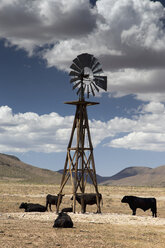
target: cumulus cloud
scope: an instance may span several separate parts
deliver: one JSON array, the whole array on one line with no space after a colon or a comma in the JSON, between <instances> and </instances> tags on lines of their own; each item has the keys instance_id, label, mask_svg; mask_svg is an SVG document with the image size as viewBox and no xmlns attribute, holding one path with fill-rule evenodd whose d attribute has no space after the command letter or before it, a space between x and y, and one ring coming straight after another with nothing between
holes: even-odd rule
<instances>
[{"instance_id":1,"label":"cumulus cloud","mask_svg":"<svg viewBox=\"0 0 165 248\"><path fill-rule=\"evenodd\" d=\"M54 66L61 70L68 71L71 61L79 54L86 52L93 54L99 59L108 78L108 90L114 96L119 97L129 94L133 94L138 99L145 101L151 100L154 101L158 100L165 101L164 71L165 63L165 10L162 4L157 1L143 0L97 0L95 6L91 6L89 0L36 0L32 1L28 0L2 0L0 3L0 37L6 39L6 45L14 45L27 51L31 55L36 54L37 50L39 46L40 56L47 61L47 66Z\"/></svg>"},{"instance_id":2,"label":"cumulus cloud","mask_svg":"<svg viewBox=\"0 0 165 248\"><path fill-rule=\"evenodd\" d=\"M127 121L129 124L129 130L123 130L125 133L122 137L118 138L115 138L109 142L108 146L116 148L122 148L136 150L142 150L155 151L160 152L165 151L165 133L164 129L165 121L165 108L164 104L156 102L149 102L151 103L147 104L142 107L140 115L136 116L135 115L133 120L127 119ZM121 130L122 132L122 126L121 126L119 122L118 123L118 131Z\"/></svg>"},{"instance_id":3,"label":"cumulus cloud","mask_svg":"<svg viewBox=\"0 0 165 248\"><path fill-rule=\"evenodd\" d=\"M15 152L24 153L29 151L51 153L66 151L70 136L74 116L69 116L63 117L53 111L51 114L40 115L30 112L25 113L13 114L12 109L7 106L0 106L0 138L1 142L0 147L1 152ZM165 123L165 108L164 104L156 102L150 102L152 103L142 105L139 113L133 116L132 119L116 117L106 122L103 122L99 120L90 120L89 123L93 145L95 147L103 144L110 147L138 150L165 151L165 133L164 129ZM110 139L110 143L105 143L106 139ZM72 146L74 146L74 140Z\"/></svg>"},{"instance_id":4,"label":"cumulus cloud","mask_svg":"<svg viewBox=\"0 0 165 248\"><path fill-rule=\"evenodd\" d=\"M54 112L49 114L41 115L31 112L13 114L12 109L7 106L0 106L0 137L1 141L0 148L1 152L17 152L24 153L30 151L48 153L52 153L66 151L70 136L74 117L72 116L67 116L63 117L58 114ZM106 128L106 124L94 120L90 122L92 131L92 134L94 138L93 143L94 146L98 145L106 135L111 135L107 129L107 133L103 132L102 123ZM72 146L74 146L75 140L73 140Z\"/></svg>"},{"instance_id":5,"label":"cumulus cloud","mask_svg":"<svg viewBox=\"0 0 165 248\"><path fill-rule=\"evenodd\" d=\"M125 149L138 150L155 151L160 152L164 152L165 150L164 146L165 142L165 133L151 133L137 132L133 132L122 138L117 139L112 141L110 145L111 147L118 148L124 147Z\"/></svg>"},{"instance_id":6,"label":"cumulus cloud","mask_svg":"<svg viewBox=\"0 0 165 248\"><path fill-rule=\"evenodd\" d=\"M72 124L73 120L73 116L69 116L63 117L56 113L52 113L39 116L38 114L30 112L25 113L13 114L12 109L7 106L2 106L0 109L0 136L1 142L0 147L1 151L6 152L26 152L30 151L41 152L39 151L46 152L62 152L67 143L69 138L70 131Z\"/></svg>"},{"instance_id":7,"label":"cumulus cloud","mask_svg":"<svg viewBox=\"0 0 165 248\"><path fill-rule=\"evenodd\" d=\"M89 6L89 2L86 0L79 0L81 1L73 0L60 0L62 1L54 0L33 0L35 1L27 0L3 0L0 4L0 37L7 39L10 43L26 50L31 54L32 54L36 46L42 46L46 44L54 44L62 40L63 40L75 37L76 38L80 38L86 35L91 32L96 26L96 14L94 10Z\"/></svg>"},{"instance_id":8,"label":"cumulus cloud","mask_svg":"<svg viewBox=\"0 0 165 248\"><path fill-rule=\"evenodd\" d=\"M147 71L143 69L139 70L133 69L123 69L125 70L121 70L113 72L108 72L109 84L109 89L115 98L116 97L120 97L131 94L134 94L136 99L144 101L157 101L164 102L165 100L165 85L164 81L165 75L165 70L163 69L157 69L147 70Z\"/></svg>"},{"instance_id":9,"label":"cumulus cloud","mask_svg":"<svg viewBox=\"0 0 165 248\"><path fill-rule=\"evenodd\" d=\"M129 0L131 1L109 0L96 1L96 8L98 15L103 17L98 19L97 20L97 28L86 37L80 40L74 39L67 39L67 42L62 40L57 44L56 44L52 50L54 53L63 47L63 54L68 49L74 52L76 50L76 54L86 51L90 51L100 58L105 69L109 70L125 68L148 68L162 65L164 67L164 60L163 56L159 56L165 51L165 35L163 26L164 10L163 6L158 2L152 2L148 0L141 1ZM56 66L56 59L54 59L54 63Z\"/></svg>"},{"instance_id":10,"label":"cumulus cloud","mask_svg":"<svg viewBox=\"0 0 165 248\"><path fill-rule=\"evenodd\" d=\"M137 99L145 101L165 101L165 86L164 82L165 74L164 70L165 64L165 30L164 25L165 11L163 6L158 2L152 2L148 0L140 1L132 0L128 1L112 0L102 0L96 2L96 9L99 15L102 19L97 20L97 28L91 33L80 40L74 38L60 41L51 48L44 51L43 56L46 59L49 66L55 66L62 70L68 70L70 63L70 61L80 53L87 52L94 54L99 59L108 78L108 91L110 91L112 96L119 97L124 96L132 93Z\"/></svg>"}]
</instances>

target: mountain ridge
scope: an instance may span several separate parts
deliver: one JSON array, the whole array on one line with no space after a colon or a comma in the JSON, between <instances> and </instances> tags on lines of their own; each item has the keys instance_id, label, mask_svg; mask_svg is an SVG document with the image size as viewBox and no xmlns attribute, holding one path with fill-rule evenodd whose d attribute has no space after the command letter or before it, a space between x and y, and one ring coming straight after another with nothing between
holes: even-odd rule
<instances>
[{"instance_id":1,"label":"mountain ridge","mask_svg":"<svg viewBox=\"0 0 165 248\"><path fill-rule=\"evenodd\" d=\"M39 168L35 166L27 164L23 162L18 158L12 155L8 155L6 154L0 153L0 180L12 181L13 180L24 182L32 183L55 184L60 184L63 170L55 171ZM114 175L108 177L101 176L97 174L97 181L99 185L126 186L156 186L165 187L165 165L154 168L137 166L135 167L128 167L120 171ZM91 183L90 177L87 183Z\"/></svg>"},{"instance_id":2,"label":"mountain ridge","mask_svg":"<svg viewBox=\"0 0 165 248\"><path fill-rule=\"evenodd\" d=\"M111 177L107 180L101 183L101 184L108 185L129 186L151 186L149 187L156 186L165 187L165 165L162 165L155 168L145 167L128 167L121 171L115 175ZM128 171L128 175L127 173Z\"/></svg>"},{"instance_id":3,"label":"mountain ridge","mask_svg":"<svg viewBox=\"0 0 165 248\"><path fill-rule=\"evenodd\" d=\"M57 172L46 169L42 169L25 163L23 162L18 158L12 155L9 155L0 153L0 179L3 181L18 181L26 183L50 183L59 184L61 180L61 175Z\"/></svg>"}]
</instances>

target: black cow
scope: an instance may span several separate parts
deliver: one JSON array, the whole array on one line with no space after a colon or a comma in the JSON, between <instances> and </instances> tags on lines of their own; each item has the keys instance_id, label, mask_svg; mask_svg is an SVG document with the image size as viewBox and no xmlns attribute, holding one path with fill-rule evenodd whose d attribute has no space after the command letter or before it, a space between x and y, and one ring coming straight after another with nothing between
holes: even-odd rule
<instances>
[{"instance_id":1,"label":"black cow","mask_svg":"<svg viewBox=\"0 0 165 248\"><path fill-rule=\"evenodd\" d=\"M151 209L152 213L153 218L154 217L157 217L157 212L156 199L154 198L144 198L133 196L124 196L122 200L120 201L123 203L128 203L130 208L131 208L133 212L133 213L131 214L136 215L136 209L139 208L143 210L144 211L149 210L147 209Z\"/></svg>"},{"instance_id":2,"label":"black cow","mask_svg":"<svg viewBox=\"0 0 165 248\"><path fill-rule=\"evenodd\" d=\"M86 205L92 205L97 204L97 200L96 193L83 193L85 194L78 193L80 194L76 194L76 199L81 206L81 200L83 196L84 202L84 208L82 210L84 214L86 211ZM99 194L99 204L102 200L102 196L103 195ZM72 195L71 200L73 200L73 196Z\"/></svg>"},{"instance_id":3,"label":"black cow","mask_svg":"<svg viewBox=\"0 0 165 248\"><path fill-rule=\"evenodd\" d=\"M62 213L59 213L57 218L54 223L53 227L56 228L71 228L73 227L73 223L71 218L68 214L64 213L60 212Z\"/></svg>"},{"instance_id":4,"label":"black cow","mask_svg":"<svg viewBox=\"0 0 165 248\"><path fill-rule=\"evenodd\" d=\"M57 208L58 198L60 195L55 196L55 195L48 194L46 197L46 208L48 211L48 204L49 206L49 210L52 211L51 206L52 205L56 205L56 209ZM65 196L61 194L60 201L60 205L62 201L62 197Z\"/></svg>"},{"instance_id":5,"label":"black cow","mask_svg":"<svg viewBox=\"0 0 165 248\"><path fill-rule=\"evenodd\" d=\"M22 208L25 209L25 212L45 212L47 210L45 206L39 204L29 203L25 203L23 201L19 207L21 210Z\"/></svg>"},{"instance_id":6,"label":"black cow","mask_svg":"<svg viewBox=\"0 0 165 248\"><path fill-rule=\"evenodd\" d=\"M64 208L60 211L64 213L65 212L73 212L73 207L67 207L69 208Z\"/></svg>"}]
</instances>

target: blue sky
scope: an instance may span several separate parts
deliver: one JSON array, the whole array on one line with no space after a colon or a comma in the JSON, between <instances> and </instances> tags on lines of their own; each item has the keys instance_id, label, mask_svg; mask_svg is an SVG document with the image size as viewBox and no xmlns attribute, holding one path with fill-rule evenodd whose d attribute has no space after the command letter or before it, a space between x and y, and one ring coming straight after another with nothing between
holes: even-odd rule
<instances>
[{"instance_id":1,"label":"blue sky","mask_svg":"<svg viewBox=\"0 0 165 248\"><path fill-rule=\"evenodd\" d=\"M0 84L1 88L0 107L0 152L16 155L23 161L39 167L55 170L63 168L75 110L74 106L64 104L65 101L77 100L77 96L70 83L68 74L72 60L80 54L86 52L94 55L102 65L104 72L108 79L108 92L101 92L94 97L90 97L90 101L97 101L101 104L87 108L94 150L96 169L97 173L101 175L110 176L129 166L143 166L154 167L165 164L165 134L164 130L165 122L165 39L164 20L165 16L164 1L134 0L99 0L94 6L90 5L88 0L37 0L33 1L15 0L1 0L0 5Z\"/></svg>"}]
</instances>

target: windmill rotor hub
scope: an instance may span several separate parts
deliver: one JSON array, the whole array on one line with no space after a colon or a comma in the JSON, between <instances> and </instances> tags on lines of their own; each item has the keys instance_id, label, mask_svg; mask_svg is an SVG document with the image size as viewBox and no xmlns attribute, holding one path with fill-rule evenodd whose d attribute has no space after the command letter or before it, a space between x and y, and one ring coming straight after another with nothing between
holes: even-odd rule
<instances>
[{"instance_id":1,"label":"windmill rotor hub","mask_svg":"<svg viewBox=\"0 0 165 248\"><path fill-rule=\"evenodd\" d=\"M93 74L92 70L88 67L85 67L84 70L84 79L83 77L84 83L88 84L92 79L93 81Z\"/></svg>"}]
</instances>

